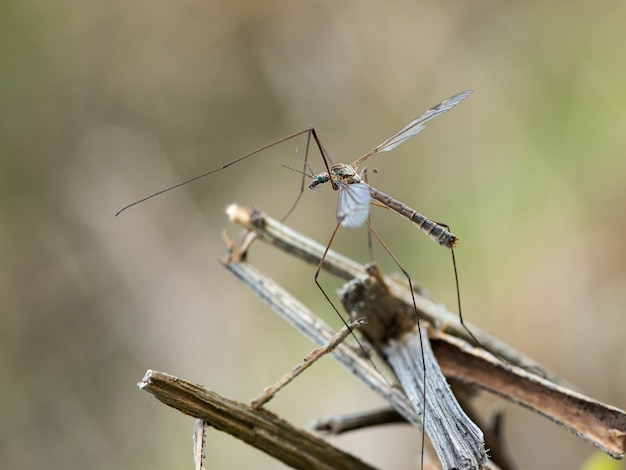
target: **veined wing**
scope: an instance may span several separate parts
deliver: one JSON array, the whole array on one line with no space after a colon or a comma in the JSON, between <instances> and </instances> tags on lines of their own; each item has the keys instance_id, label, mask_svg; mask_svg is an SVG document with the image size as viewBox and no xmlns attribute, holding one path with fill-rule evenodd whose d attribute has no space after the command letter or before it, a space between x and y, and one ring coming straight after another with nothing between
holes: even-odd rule
<instances>
[{"instance_id":1,"label":"veined wing","mask_svg":"<svg viewBox=\"0 0 626 470\"><path fill-rule=\"evenodd\" d=\"M340 183L337 211L337 219L341 226L345 228L357 228L364 224L369 214L371 198L370 190L368 185L364 183L358 183L350 184Z\"/></svg>"},{"instance_id":2,"label":"veined wing","mask_svg":"<svg viewBox=\"0 0 626 470\"><path fill-rule=\"evenodd\" d=\"M374 149L353 163L352 164L353 168L357 166L375 153L389 151L395 148L411 137L419 133L425 128L425 124L439 115L448 111L457 105L471 94L473 90L466 90L455 95L445 100L423 113L394 134Z\"/></svg>"}]
</instances>

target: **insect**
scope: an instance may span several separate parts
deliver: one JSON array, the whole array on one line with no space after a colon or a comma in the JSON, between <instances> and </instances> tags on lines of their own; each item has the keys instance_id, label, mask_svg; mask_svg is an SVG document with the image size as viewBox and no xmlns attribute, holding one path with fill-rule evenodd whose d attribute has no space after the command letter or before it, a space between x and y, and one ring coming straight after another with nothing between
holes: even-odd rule
<instances>
[{"instance_id":1,"label":"insect","mask_svg":"<svg viewBox=\"0 0 626 470\"><path fill-rule=\"evenodd\" d=\"M433 107L412 121L372 150L351 164L335 164L330 167L329 171L318 174L309 185L310 190L330 180L334 190L339 190L339 196L337 210L337 219L340 225L346 228L355 228L364 224L369 214L369 209L372 199L404 216L417 225L437 243L448 248L454 248L458 239L443 226L425 217L401 203L365 183L357 172L358 166L372 156L378 153L392 150L413 136L419 133L425 128L425 124L441 114L450 110L470 95L472 91L468 90L455 95Z\"/></svg>"},{"instance_id":2,"label":"insect","mask_svg":"<svg viewBox=\"0 0 626 470\"><path fill-rule=\"evenodd\" d=\"M368 221L370 206L373 202L396 212L414 223L438 244L450 249L453 265L457 295L457 305L460 322L478 345L478 341L464 323L462 315L459 284L454 251L458 238L450 232L447 226L427 218L404 204L385 194L363 181L363 173L358 172L358 166L375 154L392 150L423 130L427 122L452 109L471 94L472 90L466 90L455 95L434 106L410 122L379 145L352 163L329 164L330 158L320 142L314 129L311 131L324 160L327 171L314 176L308 188L312 189L330 181L333 189L339 191L336 215L338 221L314 277L315 282L326 298L333 305L331 301L317 280L327 252L330 247L339 227L354 228L367 224L369 229L375 236L403 273L412 287L411 278ZM416 320L419 328L419 321L416 313Z\"/></svg>"},{"instance_id":3,"label":"insect","mask_svg":"<svg viewBox=\"0 0 626 470\"><path fill-rule=\"evenodd\" d=\"M378 146L351 164L332 164L330 159L319 139L313 126L270 143L219 167L201 174L177 184L158 191L123 207L114 215L118 216L129 208L162 194L227 168L274 146L307 133L309 138L313 137L322 155L327 171L314 176L308 188L312 189L330 180L334 190L340 189L337 217L342 227L353 228L363 225L369 213L369 206L372 198L413 221L438 243L453 249L457 239L450 234L442 232L443 226L432 221L411 210L399 202L370 186L367 192L363 186L347 186L361 183L365 184L356 170L359 165L375 154L392 150L423 130L427 122L454 107L471 94L472 90L467 90L453 96L431 108L413 120ZM307 155L309 145L307 140Z\"/></svg>"},{"instance_id":4,"label":"insect","mask_svg":"<svg viewBox=\"0 0 626 470\"><path fill-rule=\"evenodd\" d=\"M358 166L375 154L392 150L423 130L427 122L453 108L470 95L472 91L468 90L452 96L431 108L413 120L365 155L350 164L341 163L328 165L330 160L313 129L313 136L322 155L327 171L314 176L309 186L310 190L330 181L333 189L339 191L336 215L337 223L316 270L314 277L314 281L326 299L345 324L347 324L319 282L318 278L326 256L339 227L354 228L367 224L369 232L373 234L407 279L412 296L420 347L424 387L421 396L421 406L414 405L424 421L426 417L426 361L423 347L421 330L411 277L374 229L369 221L370 205L375 201L379 205L395 211L415 224L439 245L449 248L452 258L457 295L457 304L460 322L473 339L479 344L476 338L463 322L459 284L454 251L458 238L449 231L448 227L425 217L402 203L385 194L363 181L364 172L358 173ZM425 437L423 432L421 443L421 469L424 465L423 459L425 446Z\"/></svg>"},{"instance_id":5,"label":"insect","mask_svg":"<svg viewBox=\"0 0 626 470\"><path fill-rule=\"evenodd\" d=\"M159 191L123 207L116 216L131 207L166 192L227 168L267 149L301 135L307 134L306 156L303 160L305 171L308 167L308 150L312 138L318 148L327 171L313 176L308 188L313 189L329 181L333 189L339 191L336 216L337 222L314 275L314 282L347 328L346 322L317 279L339 227L356 228L366 224L388 254L406 277L412 294L413 286L410 276L373 228L369 221L369 211L372 204L383 206L396 212L414 223L438 244L451 250L455 279L460 322L472 337L479 344L474 336L465 325L462 316L458 277L454 255L454 248L459 240L451 233L446 225L433 221L368 184L363 180L364 172L358 173L358 166L375 154L390 151L424 130L426 123L453 108L470 95L473 91L467 90L452 96L424 112L372 150L350 164L333 164L313 127L300 131L266 145L220 167ZM416 302L413 296L413 304L418 332L420 328ZM425 388L422 397L421 414L424 418L426 400ZM303 187L298 197L283 219L294 209L303 192ZM424 382L426 373L425 359L422 351ZM422 437L422 457L424 448L424 437Z\"/></svg>"},{"instance_id":6,"label":"insect","mask_svg":"<svg viewBox=\"0 0 626 470\"><path fill-rule=\"evenodd\" d=\"M332 188L339 191L336 216L338 223L333 232L323 257L315 272L314 281L337 313L341 317L338 311L317 280L325 257L333 241L339 227L354 228L367 224L369 229L375 236L411 284L409 275L375 231L368 221L370 205L375 204L391 209L414 223L437 243L451 250L457 295L457 305L460 322L477 344L479 343L471 332L464 324L461 307L459 284L454 251L458 238L450 232L447 226L427 218L404 204L385 194L363 181L363 172L358 172L358 166L375 154L391 151L409 139L424 130L427 122L452 109L471 94L472 90L467 90L454 95L429 109L417 117L369 152L350 164L341 163L334 164L321 143L316 131L312 126L268 144L219 167L154 193L125 206L116 213L117 216L131 207L164 193L227 168L272 147L301 135L308 134L304 162L305 169L309 168L307 160L311 137L318 148L327 171L313 176L308 188L313 189L330 181ZM303 186L298 197L284 217L283 220L293 211L303 192Z\"/></svg>"}]
</instances>

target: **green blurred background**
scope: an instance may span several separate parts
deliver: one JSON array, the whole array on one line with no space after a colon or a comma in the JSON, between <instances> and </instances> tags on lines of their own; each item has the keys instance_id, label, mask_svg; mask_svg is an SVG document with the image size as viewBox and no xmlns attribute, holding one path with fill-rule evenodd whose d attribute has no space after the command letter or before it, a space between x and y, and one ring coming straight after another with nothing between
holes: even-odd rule
<instances>
[{"instance_id":1,"label":"green blurred background","mask_svg":"<svg viewBox=\"0 0 626 470\"><path fill-rule=\"evenodd\" d=\"M622 2L502 2L223 1L61 2L3 2L0 11L2 62L0 72L2 184L0 367L0 453L5 468L86 468L97 469L192 468L192 420L164 406L135 386L149 367L184 377L235 399L247 401L302 359L312 345L267 309L215 262L224 252L221 230L238 235L222 212L234 200L281 216L298 193L300 178L280 165L297 166L296 148L304 150L304 140L288 143L211 177L141 205L116 218L112 215L126 203L227 161L313 123L335 162L353 161L430 106L465 88L475 89L471 97L410 142L367 163L379 170L370 182L428 216L449 223L461 240L457 256L466 319L517 347L598 400L626 409L626 316L626 155L626 5ZM269 408L302 427L315 417L379 406L382 401L332 361L326 358L279 395ZM514 456L525 469L577 468L595 449L544 419L485 395L485 410L506 409L506 435ZM399 217L375 209L373 223L418 282L426 286L434 298L454 308L455 293L449 255ZM406 426L392 426L330 439L338 445L383 468L417 468L420 434ZM250 259L337 327L339 323L312 282L313 268L257 243ZM333 228L336 194L328 189L308 193L289 223L325 244ZM212 431L208 443L210 468L282 468L278 463L228 436ZM362 261L368 261L364 229L339 233L336 248ZM395 270L378 248L377 255L387 272ZM324 275L321 280L331 291L340 284Z\"/></svg>"}]
</instances>

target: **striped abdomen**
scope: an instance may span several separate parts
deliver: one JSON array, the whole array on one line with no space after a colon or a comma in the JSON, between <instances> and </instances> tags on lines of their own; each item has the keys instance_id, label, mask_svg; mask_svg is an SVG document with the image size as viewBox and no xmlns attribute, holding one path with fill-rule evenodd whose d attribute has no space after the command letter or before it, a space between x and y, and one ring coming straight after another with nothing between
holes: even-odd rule
<instances>
[{"instance_id":1,"label":"striped abdomen","mask_svg":"<svg viewBox=\"0 0 626 470\"><path fill-rule=\"evenodd\" d=\"M427 218L396 200L369 185L372 198L410 220L418 226L423 231L437 243L442 246L452 249L457 245L458 238L447 230L445 227Z\"/></svg>"}]
</instances>

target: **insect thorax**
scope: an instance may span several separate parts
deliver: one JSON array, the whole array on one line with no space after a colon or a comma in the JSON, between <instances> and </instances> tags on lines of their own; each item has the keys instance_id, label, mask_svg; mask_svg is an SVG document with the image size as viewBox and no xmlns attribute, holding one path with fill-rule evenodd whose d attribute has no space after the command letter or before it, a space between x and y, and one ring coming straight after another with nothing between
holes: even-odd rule
<instances>
[{"instance_id":1,"label":"insect thorax","mask_svg":"<svg viewBox=\"0 0 626 470\"><path fill-rule=\"evenodd\" d=\"M341 181L346 184L351 184L360 183L361 179L355 169L351 165L345 164L336 164L331 167L331 173L333 177L333 180L337 180Z\"/></svg>"}]
</instances>

